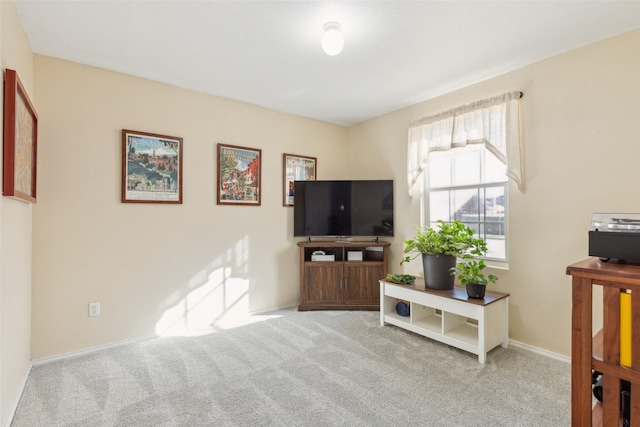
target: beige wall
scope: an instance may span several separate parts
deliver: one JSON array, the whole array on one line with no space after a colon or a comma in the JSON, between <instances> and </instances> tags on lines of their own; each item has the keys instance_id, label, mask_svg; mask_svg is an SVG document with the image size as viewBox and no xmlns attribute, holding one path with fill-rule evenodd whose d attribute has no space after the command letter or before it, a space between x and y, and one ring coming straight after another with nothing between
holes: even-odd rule
<instances>
[{"instance_id":1,"label":"beige wall","mask_svg":"<svg viewBox=\"0 0 640 427\"><path fill-rule=\"evenodd\" d=\"M32 205L27 203L0 196L0 425L5 425L15 408L20 392L30 368L31 336L31 289L32 267ZM16 70L31 100L35 101L33 86L33 56L13 3L3 0L0 4L0 29L2 70L8 68Z\"/></svg>"},{"instance_id":2,"label":"beige wall","mask_svg":"<svg viewBox=\"0 0 640 427\"><path fill-rule=\"evenodd\" d=\"M370 168L395 171L396 179L396 238L392 246L391 271L402 272L399 263L403 247L402 240L413 235L414 225L420 223L420 200L409 200L405 178L407 125L411 120L513 90L523 91L522 111L527 187L524 193L509 185L510 266L508 271L497 271L500 279L493 289L510 293L510 336L514 340L565 355L570 355L570 315L571 303L570 280L565 274L565 266L588 256L588 232L592 212L640 212L639 182L640 136L640 30L629 33L552 58L428 101L399 110L351 128L349 149L356 175ZM414 261L403 269L408 272L421 273L420 261ZM356 161L358 153L367 153L367 162Z\"/></svg>"},{"instance_id":3,"label":"beige wall","mask_svg":"<svg viewBox=\"0 0 640 427\"><path fill-rule=\"evenodd\" d=\"M224 312L257 311L297 303L299 293L297 247L292 236L292 208L282 207L282 154L289 153L318 157L319 179L346 178L348 129L123 75L41 56L35 56L35 76L40 124L39 200L34 213L33 359L41 358L166 331L171 326L206 327ZM183 205L121 204L121 129L132 129L184 138ZM262 149L262 206L220 206L216 204L216 146L219 142ZM88 302L101 301L101 316L88 318Z\"/></svg>"}]
</instances>

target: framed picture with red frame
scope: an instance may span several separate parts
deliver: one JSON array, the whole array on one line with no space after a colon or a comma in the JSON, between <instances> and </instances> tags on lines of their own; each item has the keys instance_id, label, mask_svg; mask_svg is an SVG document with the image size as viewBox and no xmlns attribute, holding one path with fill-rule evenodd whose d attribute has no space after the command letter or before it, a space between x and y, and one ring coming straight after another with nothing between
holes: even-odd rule
<instances>
[{"instance_id":1,"label":"framed picture with red frame","mask_svg":"<svg viewBox=\"0 0 640 427\"><path fill-rule=\"evenodd\" d=\"M261 173L262 151L259 149L229 145L219 143L217 146L217 204L222 205L246 205L261 206Z\"/></svg>"},{"instance_id":2,"label":"framed picture with red frame","mask_svg":"<svg viewBox=\"0 0 640 427\"><path fill-rule=\"evenodd\" d=\"M37 151L38 118L34 108L15 70L6 69L4 87L4 120L3 175L3 195L27 202L36 203Z\"/></svg>"}]
</instances>

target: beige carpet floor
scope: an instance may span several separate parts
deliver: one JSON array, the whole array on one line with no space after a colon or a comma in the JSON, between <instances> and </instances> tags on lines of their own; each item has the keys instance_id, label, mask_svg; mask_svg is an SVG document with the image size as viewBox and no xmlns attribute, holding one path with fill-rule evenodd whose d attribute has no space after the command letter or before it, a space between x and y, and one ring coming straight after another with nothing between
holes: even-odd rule
<instances>
[{"instance_id":1,"label":"beige carpet floor","mask_svg":"<svg viewBox=\"0 0 640 427\"><path fill-rule=\"evenodd\" d=\"M269 313L258 322L230 329L212 328L211 333L196 337L170 337L123 345L34 366L13 421L12 427L59 426L474 426L570 426L570 364L511 346L506 349L499 347L489 353L486 365L479 364L476 356L392 326L380 327L378 312L325 311L307 312L285 309Z\"/></svg>"}]
</instances>

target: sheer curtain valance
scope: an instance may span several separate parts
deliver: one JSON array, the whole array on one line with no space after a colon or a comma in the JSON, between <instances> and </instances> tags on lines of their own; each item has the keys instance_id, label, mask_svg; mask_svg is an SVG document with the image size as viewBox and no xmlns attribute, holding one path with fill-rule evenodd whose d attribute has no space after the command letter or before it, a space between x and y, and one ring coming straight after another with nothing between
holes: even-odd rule
<instances>
[{"instance_id":1,"label":"sheer curtain valance","mask_svg":"<svg viewBox=\"0 0 640 427\"><path fill-rule=\"evenodd\" d=\"M522 96L522 92L510 92L499 96L479 101L441 113L416 120L409 125L408 138L408 166L407 175L410 194L418 181L427 163L429 153L433 151L444 151L470 144L482 144L507 166L507 174L516 184L520 191L524 191L523 150L521 144L519 126L519 100Z\"/></svg>"}]
</instances>

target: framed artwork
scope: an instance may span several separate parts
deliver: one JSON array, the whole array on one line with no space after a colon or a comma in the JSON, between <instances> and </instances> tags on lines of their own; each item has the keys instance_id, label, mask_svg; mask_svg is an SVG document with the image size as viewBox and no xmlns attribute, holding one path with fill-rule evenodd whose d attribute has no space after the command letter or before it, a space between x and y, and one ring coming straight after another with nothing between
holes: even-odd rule
<instances>
[{"instance_id":1,"label":"framed artwork","mask_svg":"<svg viewBox=\"0 0 640 427\"><path fill-rule=\"evenodd\" d=\"M310 157L284 153L283 156L283 206L294 206L294 180L302 181L317 180L317 159L313 157Z\"/></svg>"},{"instance_id":2,"label":"framed artwork","mask_svg":"<svg viewBox=\"0 0 640 427\"><path fill-rule=\"evenodd\" d=\"M37 146L38 117L32 104L15 70L6 69L4 91L4 131L3 164L3 195L36 204Z\"/></svg>"},{"instance_id":3,"label":"framed artwork","mask_svg":"<svg viewBox=\"0 0 640 427\"><path fill-rule=\"evenodd\" d=\"M217 182L217 204L236 205L250 205L261 206L261 150L252 148L243 147L221 144L217 144L217 163L218 167Z\"/></svg>"},{"instance_id":4,"label":"framed artwork","mask_svg":"<svg viewBox=\"0 0 640 427\"><path fill-rule=\"evenodd\" d=\"M122 129L122 203L159 203L182 204L182 166L183 138L142 132Z\"/></svg>"}]
</instances>

